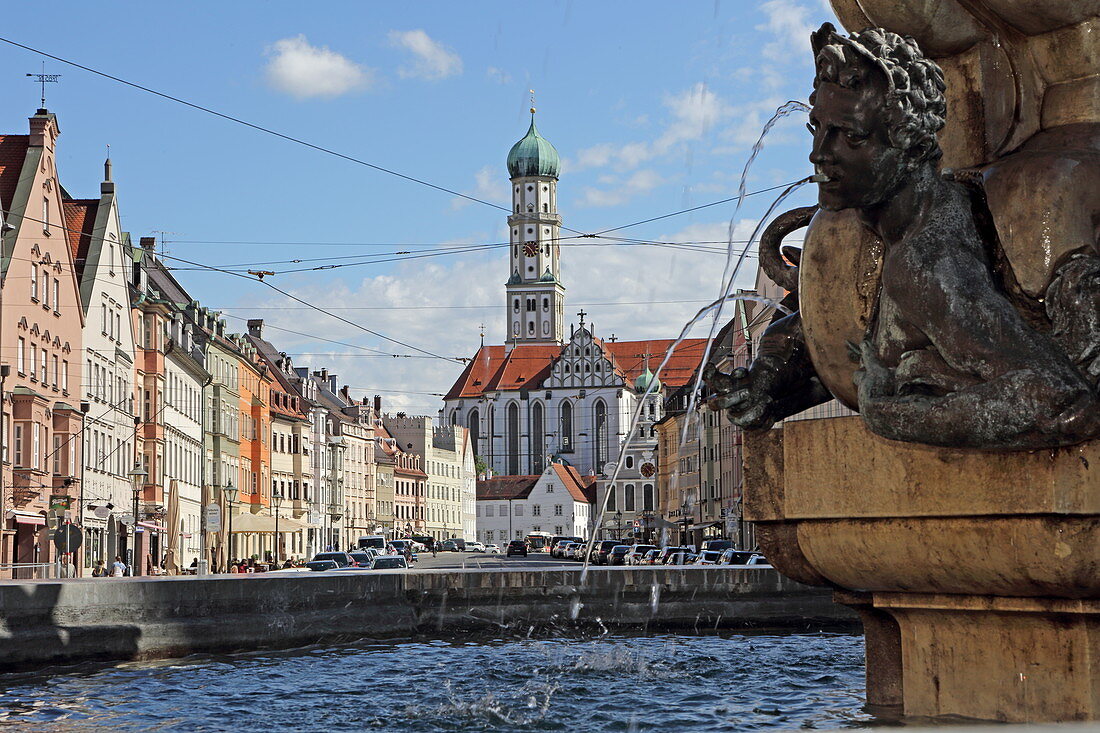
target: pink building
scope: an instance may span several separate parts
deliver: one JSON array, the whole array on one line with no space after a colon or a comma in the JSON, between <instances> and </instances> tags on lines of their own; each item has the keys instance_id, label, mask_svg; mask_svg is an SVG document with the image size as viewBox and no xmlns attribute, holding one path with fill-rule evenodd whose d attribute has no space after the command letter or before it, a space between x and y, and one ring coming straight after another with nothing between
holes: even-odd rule
<instances>
[{"instance_id":1,"label":"pink building","mask_svg":"<svg viewBox=\"0 0 1100 733\"><path fill-rule=\"evenodd\" d=\"M42 108L30 120L30 135L0 135L0 207L3 217L0 299L0 335L3 450L3 484L0 494L3 510L3 523L0 564L48 563L57 557L47 529L53 521L79 517L80 482L82 329L84 320L70 241L65 225L63 196L55 165L58 127L55 115Z\"/></svg>"}]
</instances>

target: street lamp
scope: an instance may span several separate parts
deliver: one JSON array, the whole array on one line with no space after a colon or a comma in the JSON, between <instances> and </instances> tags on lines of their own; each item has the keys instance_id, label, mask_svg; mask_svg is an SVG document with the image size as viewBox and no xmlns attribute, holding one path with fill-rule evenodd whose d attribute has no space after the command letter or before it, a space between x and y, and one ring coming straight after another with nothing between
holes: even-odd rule
<instances>
[{"instance_id":1,"label":"street lamp","mask_svg":"<svg viewBox=\"0 0 1100 733\"><path fill-rule=\"evenodd\" d=\"M279 511L283 498L281 494L273 491L271 499L275 512L274 556L276 567L280 562L280 543L281 537L279 533Z\"/></svg>"},{"instance_id":2,"label":"street lamp","mask_svg":"<svg viewBox=\"0 0 1100 733\"><path fill-rule=\"evenodd\" d=\"M332 525L339 521L343 515L341 508L335 504L330 504L328 507L328 515L330 519L330 535L329 540L332 541L335 529ZM334 548L338 547L338 540L333 546Z\"/></svg>"},{"instance_id":3,"label":"street lamp","mask_svg":"<svg viewBox=\"0 0 1100 733\"><path fill-rule=\"evenodd\" d=\"M622 520L623 514L621 510L617 510L615 514L616 523L617 529L617 540L621 541L622 535Z\"/></svg>"},{"instance_id":4,"label":"street lamp","mask_svg":"<svg viewBox=\"0 0 1100 733\"><path fill-rule=\"evenodd\" d=\"M685 545L688 544L688 536L689 529L688 529L691 519L689 514L691 507L686 501L681 507L682 522L684 526L681 544Z\"/></svg>"},{"instance_id":5,"label":"street lamp","mask_svg":"<svg viewBox=\"0 0 1100 733\"><path fill-rule=\"evenodd\" d=\"M148 475L140 463L136 463L134 467L128 474L132 482L133 494L133 522L131 546L129 547L131 575L136 575L135 568L135 564L137 557L136 549L137 541L137 526L139 513L138 509L139 497L144 488Z\"/></svg>"},{"instance_id":6,"label":"street lamp","mask_svg":"<svg viewBox=\"0 0 1100 733\"><path fill-rule=\"evenodd\" d=\"M653 523L655 512L651 509L646 509L642 511L641 515L643 526L643 542L649 543L651 538L651 530Z\"/></svg>"},{"instance_id":7,"label":"street lamp","mask_svg":"<svg viewBox=\"0 0 1100 733\"><path fill-rule=\"evenodd\" d=\"M223 489L226 499L229 512L228 523L229 545L229 561L235 561L235 539L233 535L233 508L238 496L238 489L233 486L230 478Z\"/></svg>"}]
</instances>

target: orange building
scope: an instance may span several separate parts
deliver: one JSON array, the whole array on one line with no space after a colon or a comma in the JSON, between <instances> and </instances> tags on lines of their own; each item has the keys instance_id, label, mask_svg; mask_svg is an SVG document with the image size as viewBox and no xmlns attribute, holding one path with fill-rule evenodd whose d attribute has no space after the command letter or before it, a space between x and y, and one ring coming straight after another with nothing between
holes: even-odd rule
<instances>
[{"instance_id":1,"label":"orange building","mask_svg":"<svg viewBox=\"0 0 1100 733\"><path fill-rule=\"evenodd\" d=\"M235 334L229 337L240 356L238 363L238 388L240 401L239 442L239 492L240 512L271 516L270 470L271 466L270 442L271 418L269 399L275 380L267 365L260 357L255 347L247 338ZM274 554L273 534L258 532L238 537L236 545L241 558L256 555L262 560L266 553Z\"/></svg>"}]
</instances>

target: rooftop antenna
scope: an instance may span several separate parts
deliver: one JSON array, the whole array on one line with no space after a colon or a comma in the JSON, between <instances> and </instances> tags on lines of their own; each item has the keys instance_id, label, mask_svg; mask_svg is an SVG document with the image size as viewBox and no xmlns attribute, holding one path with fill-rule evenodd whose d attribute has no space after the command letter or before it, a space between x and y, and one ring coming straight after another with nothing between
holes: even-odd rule
<instances>
[{"instance_id":1,"label":"rooftop antenna","mask_svg":"<svg viewBox=\"0 0 1100 733\"><path fill-rule=\"evenodd\" d=\"M166 235L179 235L180 233L162 230L150 230L155 234L159 235L157 239L159 244L158 251L158 255L162 257L168 256L169 249L168 246L169 241Z\"/></svg>"},{"instance_id":2,"label":"rooftop antenna","mask_svg":"<svg viewBox=\"0 0 1100 733\"><path fill-rule=\"evenodd\" d=\"M44 61L42 61L42 73L37 74L27 73L26 76L32 78L41 85L41 92L40 109L46 109L46 98L45 85L48 83L58 83L62 74L46 74L44 71Z\"/></svg>"}]
</instances>

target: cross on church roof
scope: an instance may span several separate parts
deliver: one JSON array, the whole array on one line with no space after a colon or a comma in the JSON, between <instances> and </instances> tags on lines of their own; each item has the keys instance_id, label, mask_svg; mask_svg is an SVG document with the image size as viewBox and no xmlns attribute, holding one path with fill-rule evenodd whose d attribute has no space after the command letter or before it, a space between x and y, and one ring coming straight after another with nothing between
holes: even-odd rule
<instances>
[{"instance_id":1,"label":"cross on church roof","mask_svg":"<svg viewBox=\"0 0 1100 733\"><path fill-rule=\"evenodd\" d=\"M583 329L584 323L584 319L586 315L588 315L583 309L579 311L577 315L579 316L580 320L580 325Z\"/></svg>"}]
</instances>

